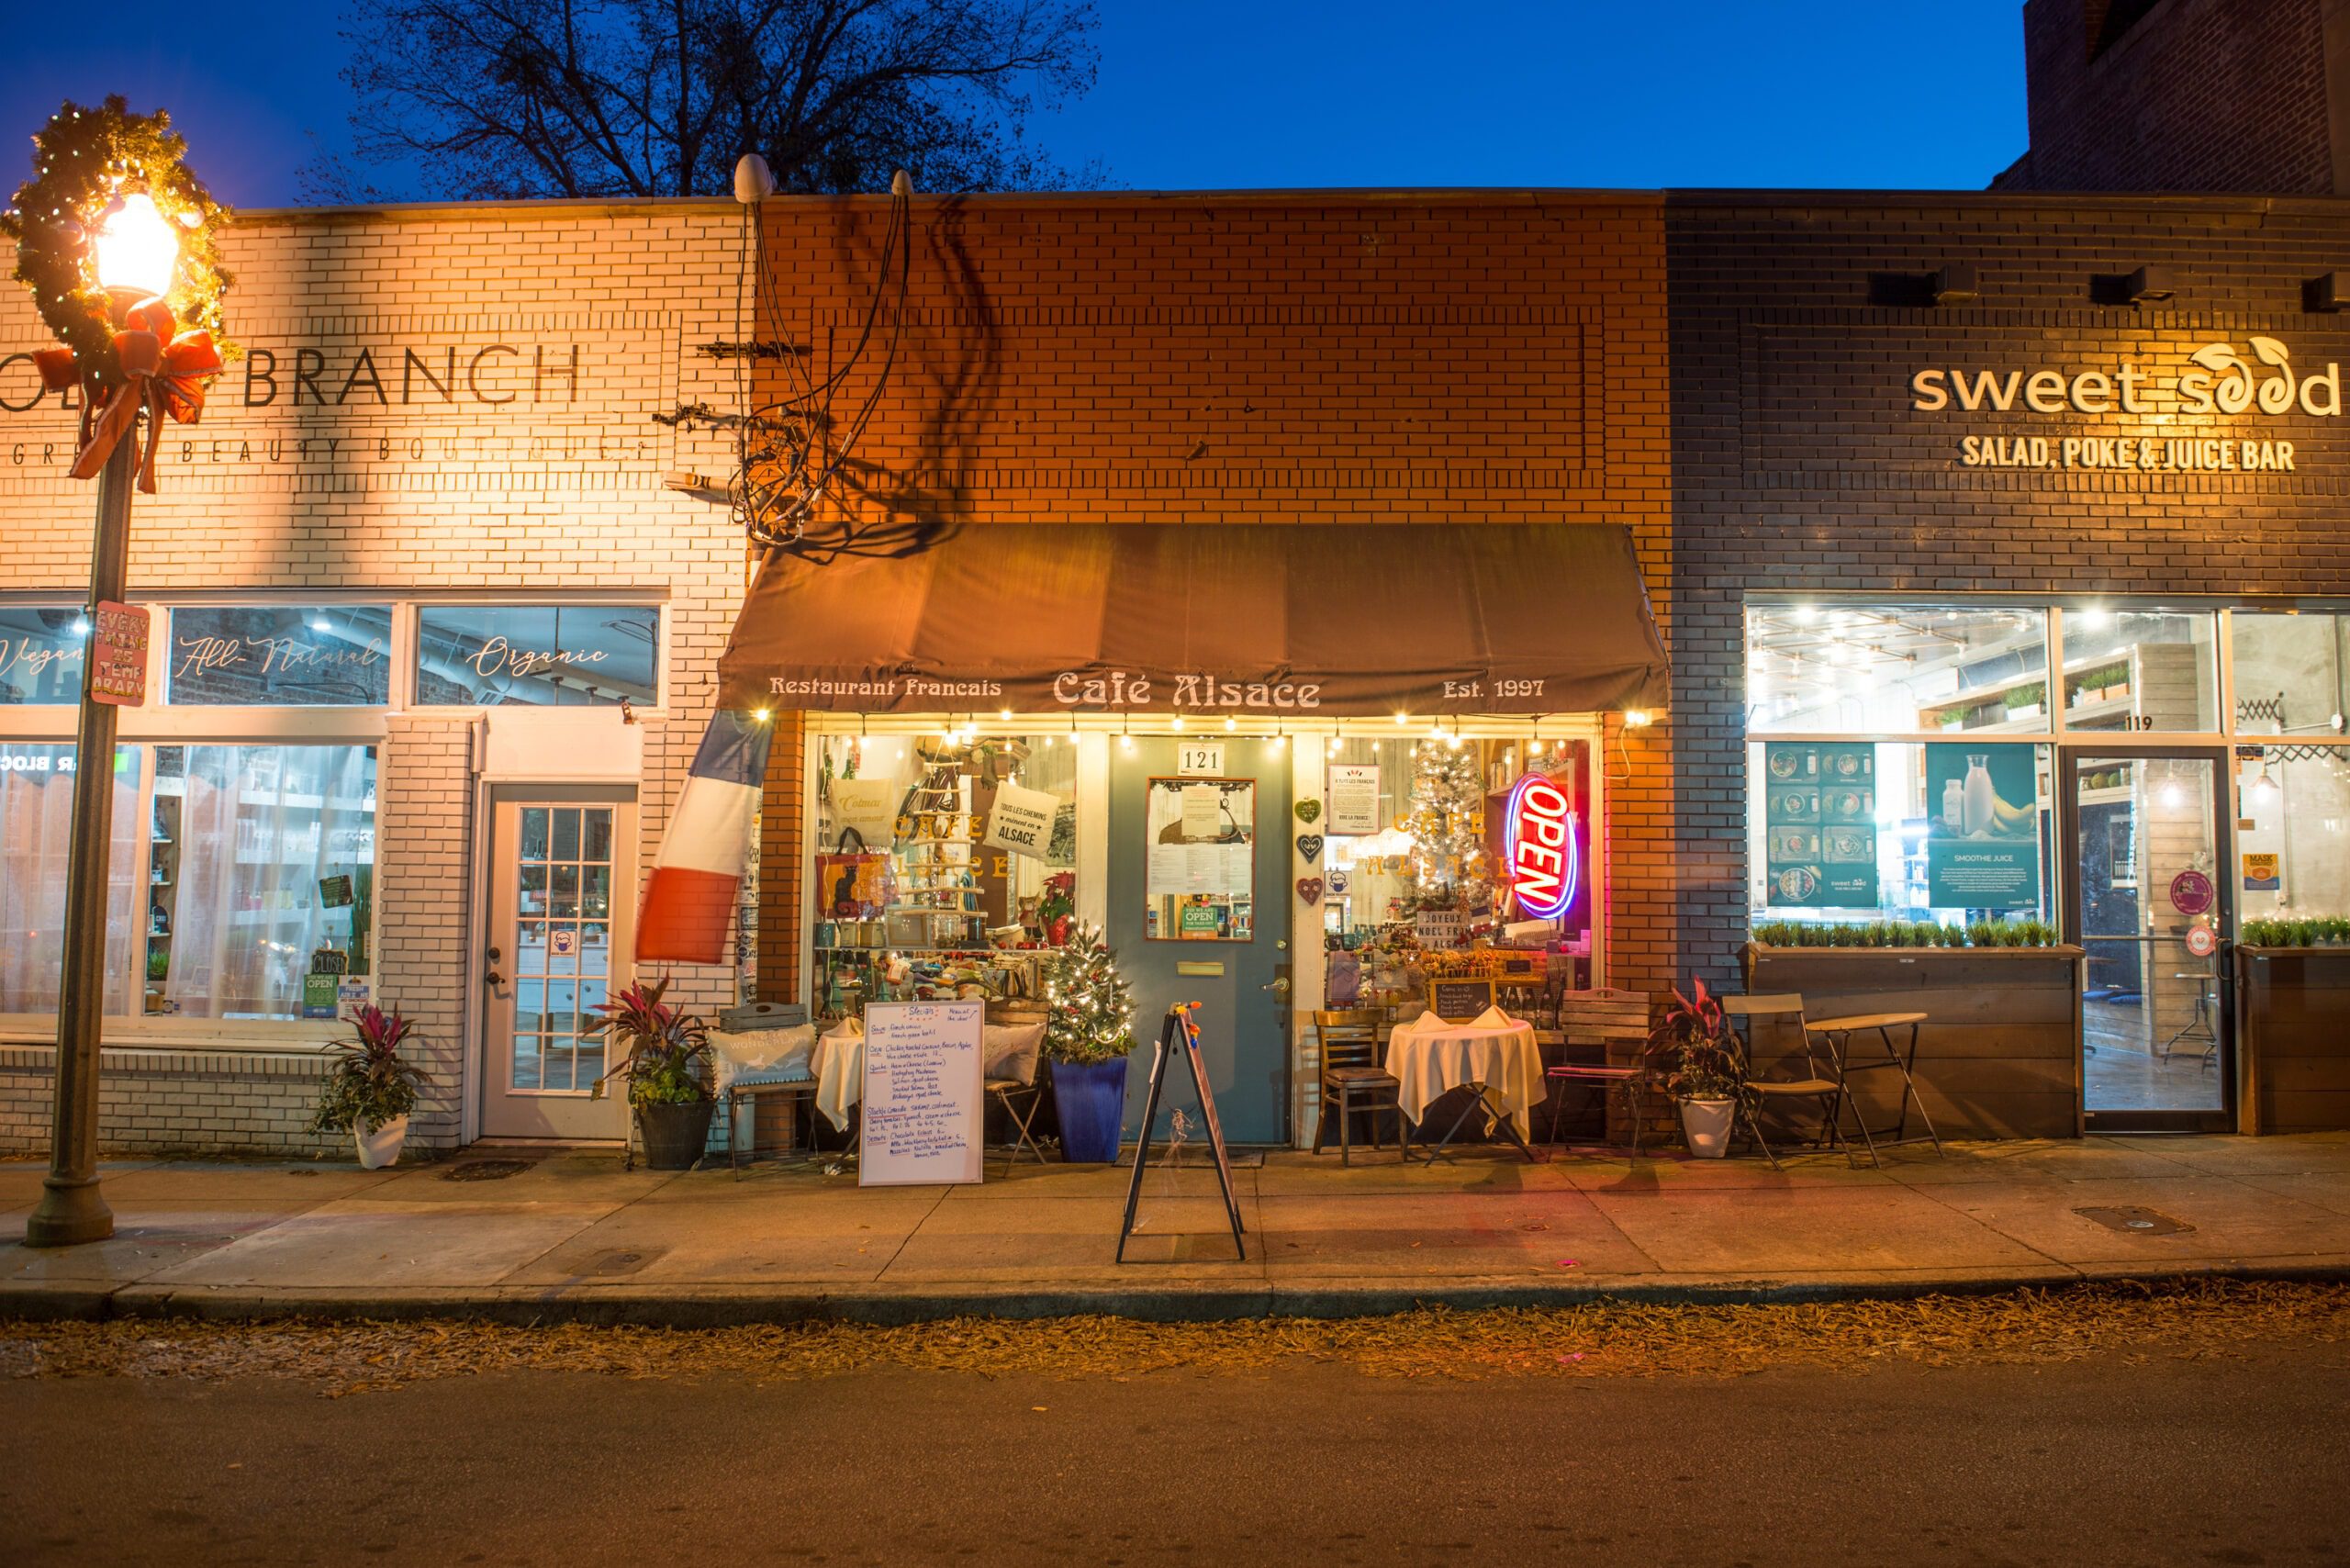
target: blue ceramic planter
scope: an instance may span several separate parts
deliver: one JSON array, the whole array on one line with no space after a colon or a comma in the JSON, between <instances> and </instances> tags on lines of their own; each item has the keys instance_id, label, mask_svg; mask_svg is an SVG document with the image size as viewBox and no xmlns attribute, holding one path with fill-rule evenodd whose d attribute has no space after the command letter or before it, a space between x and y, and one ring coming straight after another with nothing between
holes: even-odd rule
<instances>
[{"instance_id":1,"label":"blue ceramic planter","mask_svg":"<svg viewBox=\"0 0 2350 1568\"><path fill-rule=\"evenodd\" d=\"M1075 1163L1113 1163L1120 1152L1128 1058L1123 1058L1094 1064L1050 1063L1064 1159Z\"/></svg>"}]
</instances>

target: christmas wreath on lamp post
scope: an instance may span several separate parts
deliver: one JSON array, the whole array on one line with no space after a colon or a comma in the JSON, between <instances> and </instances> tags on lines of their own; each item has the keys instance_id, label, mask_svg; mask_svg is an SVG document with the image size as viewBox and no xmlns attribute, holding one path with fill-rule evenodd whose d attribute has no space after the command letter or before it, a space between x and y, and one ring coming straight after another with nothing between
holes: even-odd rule
<instances>
[{"instance_id":1,"label":"christmas wreath on lamp post","mask_svg":"<svg viewBox=\"0 0 2350 1568\"><path fill-rule=\"evenodd\" d=\"M84 480L95 476L145 408L150 426L138 488L151 494L162 422L196 423L203 409L206 382L234 351L221 329L221 300L231 280L217 256L217 231L225 213L185 164L185 140L171 129L168 114L135 115L118 95L95 108L66 103L34 138L36 175L19 188L0 226L17 243L15 276L33 293L38 311L62 345L35 353L45 391L82 390L82 423L73 475Z\"/></svg>"},{"instance_id":2,"label":"christmas wreath on lamp post","mask_svg":"<svg viewBox=\"0 0 2350 1568\"><path fill-rule=\"evenodd\" d=\"M214 251L220 209L184 163L185 145L163 115L136 116L115 95L95 109L67 102L35 137L35 173L0 219L0 230L16 242L15 276L31 290L39 314L62 344L34 354L45 391L82 393L73 477L99 479L86 610L98 638L110 620L129 641L145 613L125 605L132 487L151 493L162 420L195 423L201 415L206 378L220 371L227 344L218 334L220 301L229 281ZM100 1194L95 1155L113 791L110 769L86 765L75 777L62 938L67 958L59 976L50 1170L25 1232L34 1246L81 1245L112 1235L112 1214ZM115 753L117 703L140 700L143 682L101 681L94 647L85 669L74 745L84 760ZM136 431L142 410L150 425L144 460L140 462Z\"/></svg>"}]
</instances>

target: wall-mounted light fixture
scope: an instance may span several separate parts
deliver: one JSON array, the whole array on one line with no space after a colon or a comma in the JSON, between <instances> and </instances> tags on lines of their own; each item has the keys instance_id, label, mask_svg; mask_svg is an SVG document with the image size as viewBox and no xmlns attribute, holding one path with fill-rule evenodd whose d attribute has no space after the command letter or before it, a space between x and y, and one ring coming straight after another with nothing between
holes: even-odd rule
<instances>
[{"instance_id":1,"label":"wall-mounted light fixture","mask_svg":"<svg viewBox=\"0 0 2350 1568\"><path fill-rule=\"evenodd\" d=\"M2303 307L2305 310L2321 313L2333 313L2343 309L2346 301L2342 277L2339 273L2330 271L2303 281Z\"/></svg>"},{"instance_id":2,"label":"wall-mounted light fixture","mask_svg":"<svg viewBox=\"0 0 2350 1568\"><path fill-rule=\"evenodd\" d=\"M2127 274L2124 280L2124 292L2130 303L2139 305L2169 300L2174 297L2175 289L2169 268L2157 264L2143 264Z\"/></svg>"},{"instance_id":3,"label":"wall-mounted light fixture","mask_svg":"<svg viewBox=\"0 0 2350 1568\"><path fill-rule=\"evenodd\" d=\"M1979 296L1976 270L1973 263L1947 263L1928 274L1929 288L1935 305L1943 306L1974 303Z\"/></svg>"}]
</instances>

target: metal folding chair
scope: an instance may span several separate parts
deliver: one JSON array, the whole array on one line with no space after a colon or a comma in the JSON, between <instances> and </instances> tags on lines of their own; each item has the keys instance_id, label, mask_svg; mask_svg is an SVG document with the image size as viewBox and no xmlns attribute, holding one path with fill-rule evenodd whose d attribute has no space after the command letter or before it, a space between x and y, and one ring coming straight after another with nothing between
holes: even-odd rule
<instances>
[{"instance_id":1,"label":"metal folding chair","mask_svg":"<svg viewBox=\"0 0 2350 1568\"><path fill-rule=\"evenodd\" d=\"M1032 1122L1041 1104L1042 1085L1036 1081L1042 1059L1041 1048L1028 1058L1026 1078L1011 1077L984 1080L983 1088L1003 1109L1014 1130L1007 1153L1005 1171L1008 1176L1024 1148L1034 1155L1039 1164L1048 1163L1032 1131ZM990 1006L986 1022L990 1025L1026 1025L1044 1022L1045 1014L1038 1008L1000 1003Z\"/></svg>"},{"instance_id":2,"label":"metal folding chair","mask_svg":"<svg viewBox=\"0 0 2350 1568\"><path fill-rule=\"evenodd\" d=\"M1738 1113L1775 1170L1784 1169L1762 1132L1757 1108L1763 1103L1810 1098L1821 1102L1820 1147L1841 1148L1841 1113L1845 1092L1840 1070L1823 1073L1805 1022L1803 999L1797 992L1722 997L1723 1011L1732 1021L1732 1035L1745 1092L1737 1099ZM1757 1076L1754 1034L1757 1024L1790 1021L1805 1063L1804 1076L1789 1079L1762 1079Z\"/></svg>"}]
</instances>

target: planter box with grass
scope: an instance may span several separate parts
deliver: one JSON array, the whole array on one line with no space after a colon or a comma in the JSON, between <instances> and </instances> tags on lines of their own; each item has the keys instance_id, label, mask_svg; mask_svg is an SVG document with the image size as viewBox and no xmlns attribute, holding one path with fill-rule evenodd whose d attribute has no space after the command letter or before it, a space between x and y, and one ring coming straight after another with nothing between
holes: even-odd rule
<instances>
[{"instance_id":1,"label":"planter box with grass","mask_svg":"<svg viewBox=\"0 0 2350 1568\"><path fill-rule=\"evenodd\" d=\"M1746 983L1750 993L1798 992L1810 1020L1878 1013L1924 1012L1915 1070L1920 1098L1943 1138L2071 1137L2080 1135L2081 947L2066 946L1750 946L1745 949ZM1898 1074L1874 1071L1855 1079L1856 1097L1873 1128L1889 1127L1897 1117ZM1865 1062L1878 1048L1874 1030L1854 1036L1853 1059ZM1897 1047L1907 1050L1907 1025L1892 1030ZM1922 1132L1913 1114L1909 1132Z\"/></svg>"},{"instance_id":2,"label":"planter box with grass","mask_svg":"<svg viewBox=\"0 0 2350 1568\"><path fill-rule=\"evenodd\" d=\"M2246 1096L2244 1130L2257 1134L2350 1129L2350 946L2238 946L2234 949L2238 1043Z\"/></svg>"}]
</instances>

